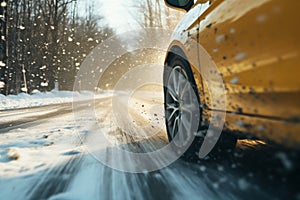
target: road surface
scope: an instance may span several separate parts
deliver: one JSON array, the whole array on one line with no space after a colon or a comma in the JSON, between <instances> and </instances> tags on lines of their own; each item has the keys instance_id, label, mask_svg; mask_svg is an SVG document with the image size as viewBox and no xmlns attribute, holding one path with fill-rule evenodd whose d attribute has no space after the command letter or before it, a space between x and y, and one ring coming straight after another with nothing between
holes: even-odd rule
<instances>
[{"instance_id":1,"label":"road surface","mask_svg":"<svg viewBox=\"0 0 300 200\"><path fill-rule=\"evenodd\" d=\"M291 151L277 147L273 147L262 142L245 140L239 141L235 151L231 154L224 155L217 160L211 160L192 162L179 159L170 165L157 171L138 173L129 173L116 170L106 166L85 149L85 139L89 133L79 122L73 119L74 113L71 102L60 105L53 105L36 108L0 112L0 138L2 142L0 147L3 152L5 148L12 147L15 143L9 143L9 138L20 135L13 140L19 140L22 134L33 135L29 138L36 137L40 134L47 143L36 143L32 151L37 150L43 152L51 151L56 152L54 148L63 148L67 145L66 150L60 149L57 159L50 158L36 157L37 160L42 159L45 164L41 166L28 163L28 170L22 170L6 167L7 166L20 166L23 158L22 150L19 150L20 158L12 161L0 159L0 199L49 199L53 200L74 199L174 199L288 199L300 199L300 186L299 159L296 152ZM116 145L125 144L136 151L142 152L165 146L167 142L164 129L157 135L149 139L136 141L133 137L127 135L113 122L112 102L111 98L103 98L95 101L95 108L99 127L108 133L112 137L116 137ZM133 123L139 124L148 123L152 120L161 127L164 123L162 112L158 111L154 118L148 118L146 108L151 102L157 104L156 111L162 106L161 102L136 100L131 108L134 116ZM133 161L124 158L116 158L119 166L127 164ZM89 115L84 115L80 122L89 123ZM75 112L85 112L85 106L79 106ZM70 141L63 137L73 134ZM80 136L72 133L76 128ZM63 145L54 146L63 141ZM105 151L108 155L110 146ZM53 138L51 134L57 134ZM63 159L58 158L63 155ZM66 151L69 149L77 150Z\"/></svg>"}]
</instances>

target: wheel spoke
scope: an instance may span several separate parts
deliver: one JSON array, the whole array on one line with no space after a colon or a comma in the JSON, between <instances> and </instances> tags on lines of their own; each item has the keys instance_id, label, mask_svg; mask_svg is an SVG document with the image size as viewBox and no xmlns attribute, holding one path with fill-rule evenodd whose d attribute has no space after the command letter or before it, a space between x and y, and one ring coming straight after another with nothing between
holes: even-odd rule
<instances>
[{"instance_id":1,"label":"wheel spoke","mask_svg":"<svg viewBox=\"0 0 300 200\"><path fill-rule=\"evenodd\" d=\"M182 84L184 84L183 75L178 73L178 88L177 88L179 95L181 94L182 90L181 91L182 87Z\"/></svg>"},{"instance_id":2,"label":"wheel spoke","mask_svg":"<svg viewBox=\"0 0 300 200\"><path fill-rule=\"evenodd\" d=\"M185 119L187 117L182 117L181 121L182 119L182 123L181 123L183 127L184 127L187 132L189 130L188 123L190 122Z\"/></svg>"},{"instance_id":3,"label":"wheel spoke","mask_svg":"<svg viewBox=\"0 0 300 200\"><path fill-rule=\"evenodd\" d=\"M174 89L170 87L169 89L168 87L168 93L174 101L178 101L177 95L176 94L174 90L172 90Z\"/></svg>"},{"instance_id":4,"label":"wheel spoke","mask_svg":"<svg viewBox=\"0 0 300 200\"><path fill-rule=\"evenodd\" d=\"M186 94L186 92L190 92L186 90L189 90L187 89L190 83L187 81L184 83L184 85L181 92L180 98L183 99Z\"/></svg>"},{"instance_id":5,"label":"wheel spoke","mask_svg":"<svg viewBox=\"0 0 300 200\"><path fill-rule=\"evenodd\" d=\"M177 88L178 90L178 83L179 85L178 81L178 77L177 76L178 72L175 70L173 70L171 76L172 74L172 79L173 83L172 87L173 86L172 90L173 88L175 93L178 97L178 93L179 95Z\"/></svg>"},{"instance_id":6,"label":"wheel spoke","mask_svg":"<svg viewBox=\"0 0 300 200\"><path fill-rule=\"evenodd\" d=\"M176 73L177 79L177 83L176 87L178 96L180 96L180 87L182 83L182 74L181 76L180 72L177 71Z\"/></svg>"},{"instance_id":7,"label":"wheel spoke","mask_svg":"<svg viewBox=\"0 0 300 200\"><path fill-rule=\"evenodd\" d=\"M184 112L189 112L193 109L195 109L195 106L194 106L190 104L184 104L184 106L182 106L181 110Z\"/></svg>"},{"instance_id":8,"label":"wheel spoke","mask_svg":"<svg viewBox=\"0 0 300 200\"><path fill-rule=\"evenodd\" d=\"M177 110L180 108L177 108L175 104L167 104L167 105L166 109L169 110Z\"/></svg>"},{"instance_id":9,"label":"wheel spoke","mask_svg":"<svg viewBox=\"0 0 300 200\"><path fill-rule=\"evenodd\" d=\"M173 124L172 134L172 138L174 139L176 134L175 130L177 129L178 132L178 123L179 117L176 117Z\"/></svg>"},{"instance_id":10,"label":"wheel spoke","mask_svg":"<svg viewBox=\"0 0 300 200\"><path fill-rule=\"evenodd\" d=\"M175 115L177 111L178 110L173 110L171 114L168 119L168 121L172 121L170 120L174 117L172 116L176 116Z\"/></svg>"}]
</instances>

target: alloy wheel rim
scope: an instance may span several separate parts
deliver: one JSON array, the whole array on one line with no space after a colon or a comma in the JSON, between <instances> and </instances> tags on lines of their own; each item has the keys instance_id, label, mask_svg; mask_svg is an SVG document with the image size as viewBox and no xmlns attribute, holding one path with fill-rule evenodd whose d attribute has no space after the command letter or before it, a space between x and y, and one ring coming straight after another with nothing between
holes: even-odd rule
<instances>
[{"instance_id":1,"label":"alloy wheel rim","mask_svg":"<svg viewBox=\"0 0 300 200\"><path fill-rule=\"evenodd\" d=\"M194 114L193 111L197 110L196 106L198 105L195 101L195 93L190 82L189 81L188 76L186 72L183 67L179 66L175 66L171 71L167 84L166 95L166 116L167 124L169 131L169 136L170 140L174 140L175 143L180 146L185 145L191 135L191 128L192 130L191 124L192 118Z\"/></svg>"}]
</instances>

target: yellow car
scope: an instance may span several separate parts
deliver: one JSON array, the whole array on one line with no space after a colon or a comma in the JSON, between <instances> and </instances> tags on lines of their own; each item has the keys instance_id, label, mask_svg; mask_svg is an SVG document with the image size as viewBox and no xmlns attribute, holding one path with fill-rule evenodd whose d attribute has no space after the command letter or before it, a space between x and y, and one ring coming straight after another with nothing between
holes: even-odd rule
<instances>
[{"instance_id":1,"label":"yellow car","mask_svg":"<svg viewBox=\"0 0 300 200\"><path fill-rule=\"evenodd\" d=\"M166 56L164 74L164 89L166 125L169 140L173 141L178 136L177 144L185 141L179 137L186 138L193 133L195 136L187 152L198 153L203 157L209 153L211 149L233 149L238 138L258 138L262 140L292 148L299 148L300 140L300 13L300 1L282 0L201 0L164 0L167 6L187 12L175 30ZM216 134L217 142L206 143L209 147L201 153L201 148L208 134L208 129L222 131L220 135ZM200 122L195 130L191 131L195 117Z\"/></svg>"}]
</instances>

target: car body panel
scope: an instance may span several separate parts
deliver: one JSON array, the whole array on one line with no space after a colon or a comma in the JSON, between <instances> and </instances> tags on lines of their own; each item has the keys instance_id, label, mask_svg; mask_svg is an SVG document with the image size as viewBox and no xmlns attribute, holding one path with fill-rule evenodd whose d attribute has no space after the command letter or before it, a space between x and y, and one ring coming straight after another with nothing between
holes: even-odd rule
<instances>
[{"instance_id":1,"label":"car body panel","mask_svg":"<svg viewBox=\"0 0 300 200\"><path fill-rule=\"evenodd\" d=\"M278 118L285 120L296 120L300 115L300 79L297 77L300 72L300 68L295 66L300 66L300 31L299 14L300 1L295 2L276 0L247 0L243 1L229 0L224 1L216 8L201 22L200 29L200 43L212 57L224 79L227 90L227 106L226 111L243 114L254 115L265 117ZM208 107L213 107L207 101Z\"/></svg>"},{"instance_id":2,"label":"car body panel","mask_svg":"<svg viewBox=\"0 0 300 200\"><path fill-rule=\"evenodd\" d=\"M210 110L227 113L225 126L225 130L235 131L241 133L246 133L256 137L295 147L300 143L300 99L300 55L300 11L300 1L264 0L215 0L208 8L200 4L196 4L186 15L177 27L171 40L170 49L176 46L184 52L191 65L198 88L200 96L203 101L205 110L204 115L208 118ZM223 78L226 89L226 108L212 104L212 96L209 92L201 73L208 74L219 73ZM213 64L218 67L218 71L210 71L208 66ZM199 42L200 46L191 45L190 39ZM198 35L193 34L189 31L199 30ZM200 59L204 55L208 59Z\"/></svg>"}]
</instances>

